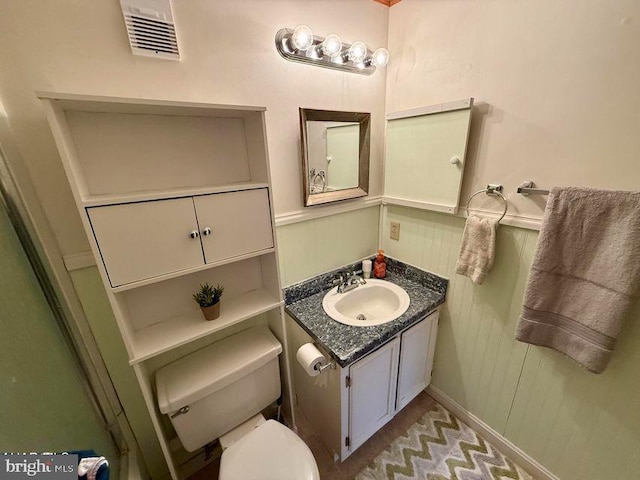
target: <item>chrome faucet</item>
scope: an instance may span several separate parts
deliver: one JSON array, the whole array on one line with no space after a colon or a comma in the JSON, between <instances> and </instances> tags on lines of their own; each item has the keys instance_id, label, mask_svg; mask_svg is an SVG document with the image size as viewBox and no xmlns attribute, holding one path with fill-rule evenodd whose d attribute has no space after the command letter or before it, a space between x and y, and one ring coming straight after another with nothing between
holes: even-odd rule
<instances>
[{"instance_id":1,"label":"chrome faucet","mask_svg":"<svg viewBox=\"0 0 640 480\"><path fill-rule=\"evenodd\" d=\"M361 271L357 272L347 272L340 274L334 282L334 286L336 284L338 285L337 292L340 293L345 293L352 290L356 288L360 285L366 284L366 280L363 278L357 275L357 273L361 273Z\"/></svg>"}]
</instances>

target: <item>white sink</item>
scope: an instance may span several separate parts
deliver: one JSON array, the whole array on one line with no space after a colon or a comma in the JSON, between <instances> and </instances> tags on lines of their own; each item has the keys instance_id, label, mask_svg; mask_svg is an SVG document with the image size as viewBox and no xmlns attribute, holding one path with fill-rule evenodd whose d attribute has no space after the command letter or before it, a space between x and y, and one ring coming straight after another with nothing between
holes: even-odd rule
<instances>
[{"instance_id":1,"label":"white sink","mask_svg":"<svg viewBox=\"0 0 640 480\"><path fill-rule=\"evenodd\" d=\"M366 284L345 293L337 293L337 287L332 289L323 298L323 309L331 318L343 324L355 326L371 326L380 325L394 320L401 316L409 307L410 301L408 294L403 288L387 281L375 279L368 279Z\"/></svg>"}]
</instances>

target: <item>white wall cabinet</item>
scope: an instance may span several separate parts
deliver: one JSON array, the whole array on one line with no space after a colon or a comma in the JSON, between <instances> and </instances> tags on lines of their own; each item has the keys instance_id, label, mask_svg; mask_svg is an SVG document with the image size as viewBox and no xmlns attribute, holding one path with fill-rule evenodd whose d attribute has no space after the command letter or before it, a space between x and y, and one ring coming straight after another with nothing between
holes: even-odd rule
<instances>
[{"instance_id":1,"label":"white wall cabinet","mask_svg":"<svg viewBox=\"0 0 640 480\"><path fill-rule=\"evenodd\" d=\"M201 239L206 263L212 263L233 257L273 248L274 244L270 215L268 194L266 189L259 189L213 195L198 196L194 198L196 213L201 234Z\"/></svg>"},{"instance_id":2,"label":"white wall cabinet","mask_svg":"<svg viewBox=\"0 0 640 480\"><path fill-rule=\"evenodd\" d=\"M262 251L274 247L267 188L257 189L173 199L94 207L87 209L94 235L112 287L117 287L134 282Z\"/></svg>"},{"instance_id":3,"label":"white wall cabinet","mask_svg":"<svg viewBox=\"0 0 640 480\"><path fill-rule=\"evenodd\" d=\"M318 377L309 377L298 363L292 364L298 406L327 448L343 461L348 457L430 384L439 314L436 310L417 323L394 337L378 349L346 367L327 370ZM288 330L290 351L294 352L303 344L313 340L292 318L288 317Z\"/></svg>"},{"instance_id":4,"label":"white wall cabinet","mask_svg":"<svg viewBox=\"0 0 640 480\"><path fill-rule=\"evenodd\" d=\"M473 102L473 98L387 114L384 185L384 201L390 204L426 209L449 213L456 213L458 208L466 155Z\"/></svg>"},{"instance_id":5,"label":"white wall cabinet","mask_svg":"<svg viewBox=\"0 0 640 480\"><path fill-rule=\"evenodd\" d=\"M171 272L198 266L203 263L203 255L198 236L190 237L190 232L198 232L192 198L182 198L157 201L96 207L87 209L95 237L112 287L116 287L121 285Z\"/></svg>"},{"instance_id":6,"label":"white wall cabinet","mask_svg":"<svg viewBox=\"0 0 640 480\"><path fill-rule=\"evenodd\" d=\"M174 459L186 456L175 434L158 412L153 387L154 373L164 365L202 347L257 324L266 324L287 350L272 206L264 108L47 93L39 93L82 221L133 368L173 479L183 477ZM207 322L191 296L203 282L224 284L220 318ZM285 413L293 421L288 355L280 363Z\"/></svg>"}]
</instances>

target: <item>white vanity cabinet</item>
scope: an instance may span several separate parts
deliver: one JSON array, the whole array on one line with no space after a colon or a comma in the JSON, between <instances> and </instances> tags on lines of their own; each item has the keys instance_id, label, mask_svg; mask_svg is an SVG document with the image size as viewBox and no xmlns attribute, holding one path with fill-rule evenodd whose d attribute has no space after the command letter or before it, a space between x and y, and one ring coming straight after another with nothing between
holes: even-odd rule
<instances>
[{"instance_id":1,"label":"white vanity cabinet","mask_svg":"<svg viewBox=\"0 0 640 480\"><path fill-rule=\"evenodd\" d=\"M396 411L396 383L400 345L400 339L397 337L374 352L359 360L349 367L349 378L348 382L349 396L349 444L345 446L353 451L361 445L392 418Z\"/></svg>"},{"instance_id":2,"label":"white vanity cabinet","mask_svg":"<svg viewBox=\"0 0 640 480\"><path fill-rule=\"evenodd\" d=\"M166 427L157 410L153 384L154 373L161 367L198 349L252 326L266 325L287 351L273 214L264 107L217 105L159 100L118 98L39 92L83 226L128 355L173 479L185 477L178 469L176 459L186 455L172 429ZM204 283L225 285L218 319L206 322L192 295ZM293 420L288 356L280 361L284 409Z\"/></svg>"},{"instance_id":3,"label":"white vanity cabinet","mask_svg":"<svg viewBox=\"0 0 640 480\"><path fill-rule=\"evenodd\" d=\"M425 389L430 382L437 329L438 315L437 311L421 322L404 331L401 336L401 348L398 373L396 410L399 411L421 392Z\"/></svg>"},{"instance_id":4,"label":"white vanity cabinet","mask_svg":"<svg viewBox=\"0 0 640 480\"><path fill-rule=\"evenodd\" d=\"M274 247L267 189L258 189L172 199L93 207L87 209L94 235L112 288L154 277L269 249Z\"/></svg>"},{"instance_id":5,"label":"white vanity cabinet","mask_svg":"<svg viewBox=\"0 0 640 480\"><path fill-rule=\"evenodd\" d=\"M423 319L395 336L377 349L344 368L338 367L334 370L327 370L316 377L309 377L296 362L293 366L294 382L298 407L309 421L327 448L343 461L348 457L430 384L439 314L436 309ZM289 317L288 330L291 353L303 344L313 340L294 320Z\"/></svg>"}]
</instances>

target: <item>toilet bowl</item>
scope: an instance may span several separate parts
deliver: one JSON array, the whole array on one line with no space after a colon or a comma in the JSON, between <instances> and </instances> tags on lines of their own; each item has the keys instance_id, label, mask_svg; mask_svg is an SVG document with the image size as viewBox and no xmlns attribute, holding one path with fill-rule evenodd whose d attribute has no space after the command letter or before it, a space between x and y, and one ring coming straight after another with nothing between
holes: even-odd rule
<instances>
[{"instance_id":1,"label":"toilet bowl","mask_svg":"<svg viewBox=\"0 0 640 480\"><path fill-rule=\"evenodd\" d=\"M277 400L281 394L278 357L283 347L266 327L253 327L208 346L163 367L156 372L156 390L160 412L168 416L185 449L190 453L219 438L223 450L219 480L319 480L318 469L310 449L296 434L276 421L265 421L260 412Z\"/></svg>"},{"instance_id":2,"label":"toilet bowl","mask_svg":"<svg viewBox=\"0 0 640 480\"><path fill-rule=\"evenodd\" d=\"M263 417L261 424L224 450L221 459L219 480L320 480L319 472L313 455L309 448L296 434L286 427L273 420L264 421ZM224 438L220 439L224 449Z\"/></svg>"}]
</instances>

